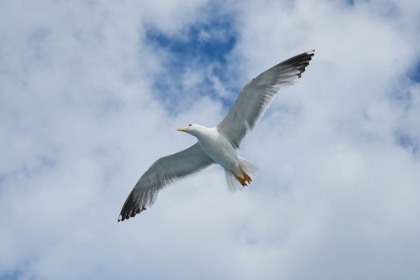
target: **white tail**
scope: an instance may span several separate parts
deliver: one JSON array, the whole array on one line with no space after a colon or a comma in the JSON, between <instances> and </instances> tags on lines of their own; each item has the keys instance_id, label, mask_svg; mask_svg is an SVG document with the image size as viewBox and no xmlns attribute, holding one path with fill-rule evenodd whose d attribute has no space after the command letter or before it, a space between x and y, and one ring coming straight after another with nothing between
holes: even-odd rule
<instances>
[{"instance_id":1,"label":"white tail","mask_svg":"<svg viewBox=\"0 0 420 280\"><path fill-rule=\"evenodd\" d=\"M228 191L235 192L239 190L243 190L246 185L250 183L250 179L248 182L246 178L250 178L252 176L252 178L254 178L258 175L259 171L259 168L254 164L240 157L239 158L239 165L240 169L244 172L243 177L238 179L230 170L225 169L225 173L226 181L228 187ZM241 178L242 182L240 180Z\"/></svg>"}]
</instances>

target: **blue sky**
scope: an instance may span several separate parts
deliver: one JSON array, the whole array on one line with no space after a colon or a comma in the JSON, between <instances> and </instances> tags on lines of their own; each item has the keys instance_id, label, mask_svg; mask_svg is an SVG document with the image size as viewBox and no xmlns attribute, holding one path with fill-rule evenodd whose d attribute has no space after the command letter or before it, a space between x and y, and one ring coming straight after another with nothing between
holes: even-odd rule
<instances>
[{"instance_id":1,"label":"blue sky","mask_svg":"<svg viewBox=\"0 0 420 280\"><path fill-rule=\"evenodd\" d=\"M210 18L208 22L194 24L183 29L180 34L168 35L159 30L152 28L146 31L146 42L154 48L160 49L171 54L171 58L164 62L166 70L156 82L157 91L164 100L171 99L170 110L175 108L174 107L182 97L185 85L182 84L182 73L188 69L198 67L202 68L212 66L209 73L223 83L229 84L224 70L227 64L227 58L235 46L237 38L233 25L229 17L215 15ZM213 82L206 75L201 82L199 86L206 87L205 91L199 92L224 103L229 108L233 104L232 100L228 100L218 95L217 90L212 86ZM238 87L229 90L238 92L242 89ZM193 94L197 95L197 91Z\"/></svg>"},{"instance_id":2,"label":"blue sky","mask_svg":"<svg viewBox=\"0 0 420 280\"><path fill-rule=\"evenodd\" d=\"M0 5L0 128L1 132L0 187L0 279L355 279L419 279L420 236L420 154L420 81L418 33L420 5L417 1L250 1L164 1L142 2L82 1L62 2L46 1L3 1ZM138 179L156 159L195 144L193 137L174 130L191 122L213 127L222 120L240 90L251 78L287 58L312 49L317 50L314 59L296 84L281 91L252 134L247 136L238 154L260 166L261 174L243 192L228 193L222 168L213 167L161 191L154 206L135 218L117 224L117 219L123 203Z\"/></svg>"}]
</instances>

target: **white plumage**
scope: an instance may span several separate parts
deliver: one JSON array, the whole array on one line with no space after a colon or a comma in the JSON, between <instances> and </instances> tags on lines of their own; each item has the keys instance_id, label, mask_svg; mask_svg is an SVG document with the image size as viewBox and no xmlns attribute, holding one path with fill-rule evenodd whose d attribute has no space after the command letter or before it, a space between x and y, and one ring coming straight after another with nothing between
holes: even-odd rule
<instances>
[{"instance_id":1,"label":"white plumage","mask_svg":"<svg viewBox=\"0 0 420 280\"><path fill-rule=\"evenodd\" d=\"M278 64L262 73L247 84L240 93L235 103L228 114L218 126L210 128L195 124L190 124L186 127L177 129L197 137L198 142L192 146L178 153L158 159L141 177L129 195L121 211L118 221L123 221L132 217L151 206L155 201L159 190L171 183L179 179L198 172L213 164L219 164L224 168L229 191L240 190L247 186L258 173L258 167L252 163L238 156L236 151L247 133L253 129L268 107L276 93L283 87L293 84L296 79L300 78L306 67L314 54L313 50L291 58Z\"/></svg>"}]
</instances>

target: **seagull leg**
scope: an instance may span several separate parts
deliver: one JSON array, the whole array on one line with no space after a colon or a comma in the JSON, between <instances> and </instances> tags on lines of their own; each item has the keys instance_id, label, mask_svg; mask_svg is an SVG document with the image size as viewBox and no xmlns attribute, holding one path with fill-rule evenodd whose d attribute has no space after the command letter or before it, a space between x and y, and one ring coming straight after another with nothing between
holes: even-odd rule
<instances>
[{"instance_id":1,"label":"seagull leg","mask_svg":"<svg viewBox=\"0 0 420 280\"><path fill-rule=\"evenodd\" d=\"M241 171L242 172L244 177L243 180L247 183L251 183L252 181L251 177L245 172L243 170L241 167L239 167Z\"/></svg>"},{"instance_id":2,"label":"seagull leg","mask_svg":"<svg viewBox=\"0 0 420 280\"><path fill-rule=\"evenodd\" d=\"M235 176L238 181L240 182L243 187L247 186L247 184L246 179L242 178L238 176L234 173L232 172Z\"/></svg>"}]
</instances>

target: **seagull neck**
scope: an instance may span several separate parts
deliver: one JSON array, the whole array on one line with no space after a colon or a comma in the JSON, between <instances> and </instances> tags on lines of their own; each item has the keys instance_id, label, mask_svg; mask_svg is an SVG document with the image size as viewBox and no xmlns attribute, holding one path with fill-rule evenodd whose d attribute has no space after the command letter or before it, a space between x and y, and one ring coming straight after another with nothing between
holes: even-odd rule
<instances>
[{"instance_id":1,"label":"seagull neck","mask_svg":"<svg viewBox=\"0 0 420 280\"><path fill-rule=\"evenodd\" d=\"M194 136L199 140L203 140L201 139L208 137L209 134L211 134L211 128L203 127L205 126L197 126L189 133Z\"/></svg>"}]
</instances>

